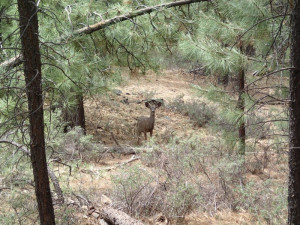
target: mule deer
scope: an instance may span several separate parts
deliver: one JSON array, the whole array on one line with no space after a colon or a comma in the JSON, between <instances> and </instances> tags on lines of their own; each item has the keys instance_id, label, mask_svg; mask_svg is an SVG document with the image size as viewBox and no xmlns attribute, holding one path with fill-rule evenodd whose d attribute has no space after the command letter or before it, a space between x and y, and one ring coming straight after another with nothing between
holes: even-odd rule
<instances>
[{"instance_id":1,"label":"mule deer","mask_svg":"<svg viewBox=\"0 0 300 225\"><path fill-rule=\"evenodd\" d=\"M145 106L150 109L150 117L139 117L137 120L137 130L138 140L138 144L140 144L140 134L144 132L145 140L147 140L147 132L150 132L150 137L152 137L154 127L155 117L155 113L156 109L160 107L162 103L154 100L149 101L145 102Z\"/></svg>"}]
</instances>

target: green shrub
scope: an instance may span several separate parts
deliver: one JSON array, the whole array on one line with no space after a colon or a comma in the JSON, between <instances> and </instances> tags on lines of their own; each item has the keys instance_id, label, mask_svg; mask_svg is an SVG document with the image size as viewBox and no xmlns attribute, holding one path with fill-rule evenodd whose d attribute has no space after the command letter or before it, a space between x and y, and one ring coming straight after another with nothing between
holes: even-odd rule
<instances>
[{"instance_id":1,"label":"green shrub","mask_svg":"<svg viewBox=\"0 0 300 225\"><path fill-rule=\"evenodd\" d=\"M286 219L286 214L283 215L278 212L286 212L287 209L286 204L287 190L281 181L273 180L264 180L258 179L250 180L245 165L245 159L236 153L227 154L228 150L225 143L221 138L209 140L205 137L194 137L189 140L177 140L165 146L152 145L153 149L150 153L145 153L142 157L142 162L148 167L136 166L123 170L120 175L114 177L113 200L119 209L120 208L135 217L144 217L151 216L161 213L169 218L169 220L182 224L182 220L186 215L195 210L212 214L216 213L220 210L229 209L239 211L246 211L253 214L257 223L283 224Z\"/></svg>"},{"instance_id":2,"label":"green shrub","mask_svg":"<svg viewBox=\"0 0 300 225\"><path fill-rule=\"evenodd\" d=\"M190 102L184 102L183 97L184 96L179 96L173 101L169 103L168 107L173 110L182 114L189 117L191 120L195 121L198 126L201 127L205 125L211 121L215 116L214 109L210 106L203 102L197 101L199 100L194 100Z\"/></svg>"},{"instance_id":3,"label":"green shrub","mask_svg":"<svg viewBox=\"0 0 300 225\"><path fill-rule=\"evenodd\" d=\"M140 167L134 167L122 171L121 175L115 176L113 179L114 186L113 191L113 198L118 208L120 208L127 213L135 217L153 216L161 212L169 218L178 220L183 218L194 209L201 199L199 195L197 185L190 181L185 180L183 177L169 177L169 178L148 172Z\"/></svg>"},{"instance_id":4,"label":"green shrub","mask_svg":"<svg viewBox=\"0 0 300 225\"><path fill-rule=\"evenodd\" d=\"M265 118L261 116L260 116L253 112L249 115L247 116L246 123L246 132L247 138L264 139L268 138L271 133L271 127L270 123L266 122L270 118Z\"/></svg>"},{"instance_id":5,"label":"green shrub","mask_svg":"<svg viewBox=\"0 0 300 225\"><path fill-rule=\"evenodd\" d=\"M54 149L56 153L58 153L60 157L69 160L81 159L85 161L97 161L101 157L103 152L105 152L103 145L94 143L92 139L94 137L91 135L84 135L81 127L76 127L67 133L64 133L49 142L48 146Z\"/></svg>"}]
</instances>

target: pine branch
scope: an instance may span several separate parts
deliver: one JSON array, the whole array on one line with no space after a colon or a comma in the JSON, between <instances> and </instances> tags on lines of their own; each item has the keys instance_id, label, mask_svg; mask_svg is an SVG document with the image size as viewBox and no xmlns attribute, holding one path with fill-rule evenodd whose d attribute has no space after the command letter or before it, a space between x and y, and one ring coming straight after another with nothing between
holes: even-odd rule
<instances>
[{"instance_id":1,"label":"pine branch","mask_svg":"<svg viewBox=\"0 0 300 225\"><path fill-rule=\"evenodd\" d=\"M290 16L290 14L281 14L279 15L274 16L266 18L265 18L259 21L254 24L243 33L239 36L235 43L231 46L230 50L232 50L235 45L237 45L244 35L248 33L251 30L261 23L266 21L280 17L284 17L285 18L286 16Z\"/></svg>"},{"instance_id":2,"label":"pine branch","mask_svg":"<svg viewBox=\"0 0 300 225\"><path fill-rule=\"evenodd\" d=\"M73 32L70 36L66 37L66 39L70 38L74 36L86 34L90 34L94 32L105 28L114 24L116 24L123 21L130 20L136 17L152 13L150 12L158 11L169 8L186 5L199 2L204 2L209 1L211 0L183 0L181 1L174 2L168 3L166 3L138 10L123 15L117 16L111 19L108 19L86 27L84 27ZM12 68L17 66L21 64L23 60L22 57L21 53L14 58L7 60L0 64L1 69L2 68Z\"/></svg>"},{"instance_id":3,"label":"pine branch","mask_svg":"<svg viewBox=\"0 0 300 225\"><path fill-rule=\"evenodd\" d=\"M185 5L198 2L210 1L208 0L185 0L181 1L174 2L168 3L166 3L150 7L146 7L146 8L134 11L123 15L117 16L111 19L105 20L95 24L76 30L73 34L74 35L89 34L96 31L100 30L108 26L127 20L129 20L136 17L156 11L173 7Z\"/></svg>"}]
</instances>

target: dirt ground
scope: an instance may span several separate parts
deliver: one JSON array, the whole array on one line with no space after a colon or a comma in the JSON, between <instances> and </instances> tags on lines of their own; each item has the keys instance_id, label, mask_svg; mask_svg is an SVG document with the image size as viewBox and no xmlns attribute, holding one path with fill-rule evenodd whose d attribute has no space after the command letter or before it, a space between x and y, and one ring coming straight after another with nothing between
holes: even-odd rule
<instances>
[{"instance_id":1,"label":"dirt ground","mask_svg":"<svg viewBox=\"0 0 300 225\"><path fill-rule=\"evenodd\" d=\"M175 135L182 138L187 138L193 134L200 133L206 133L205 129L200 129L187 117L173 111L168 108L168 104L180 95L184 101L188 101L194 98L196 94L192 87L193 82L193 75L179 71L167 70L163 74L157 75L153 72L143 76L131 78L128 74L123 76L123 84L115 89L105 97L89 99L85 102L87 125L88 133L93 134L97 140L107 145L113 145L115 144L111 135L108 131L113 133L118 142L128 145L137 145L137 138L135 133L136 123L136 118L143 116L149 116L150 112L145 106L143 101L150 99L163 99L164 105L156 110L155 126L153 135L157 142L162 142L167 138L171 138Z\"/></svg>"},{"instance_id":2,"label":"dirt ground","mask_svg":"<svg viewBox=\"0 0 300 225\"><path fill-rule=\"evenodd\" d=\"M209 140L215 138L210 135L206 128L199 128L188 117L172 111L167 105L180 95L184 101L191 101L197 94L192 84L196 84L202 86L206 86L209 82L206 77L198 77L194 81L194 76L185 72L176 70L167 70L161 74L149 73L144 76L131 76L124 72L122 77L123 81L121 86L118 86L105 96L97 97L85 100L87 130L88 134L92 134L95 140L108 146L114 146L118 143L123 146L137 146L137 138L135 132L136 122L136 118L140 116L149 116L149 109L146 108L143 101L149 99L163 99L164 105L156 110L156 119L153 137L157 143L165 143L175 137L184 139L196 135L206 136ZM110 175L117 174L118 170L110 170L104 173L99 173L105 168L118 165L131 157L129 156L117 156L119 157L109 159L81 170L79 174L71 183L72 186L79 189L83 187L92 190L94 189L106 191L111 188L111 184ZM253 224L253 216L246 212L232 212L227 210L220 212L216 215L200 214L194 213L188 216L185 224L194 225L249 224ZM89 218L83 218L80 224L94 224ZM143 144L147 143L142 136ZM139 160L132 163L140 163Z\"/></svg>"}]
</instances>

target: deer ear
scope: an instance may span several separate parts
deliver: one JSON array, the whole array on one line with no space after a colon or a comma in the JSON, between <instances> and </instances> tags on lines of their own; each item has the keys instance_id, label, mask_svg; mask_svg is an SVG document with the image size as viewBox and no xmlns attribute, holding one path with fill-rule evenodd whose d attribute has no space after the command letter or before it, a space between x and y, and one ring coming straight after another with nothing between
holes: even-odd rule
<instances>
[{"instance_id":1,"label":"deer ear","mask_svg":"<svg viewBox=\"0 0 300 225\"><path fill-rule=\"evenodd\" d=\"M148 109L149 107L149 103L147 102L145 102L145 105Z\"/></svg>"}]
</instances>

